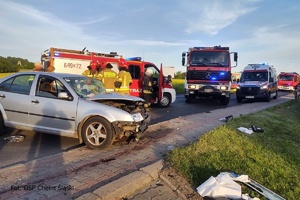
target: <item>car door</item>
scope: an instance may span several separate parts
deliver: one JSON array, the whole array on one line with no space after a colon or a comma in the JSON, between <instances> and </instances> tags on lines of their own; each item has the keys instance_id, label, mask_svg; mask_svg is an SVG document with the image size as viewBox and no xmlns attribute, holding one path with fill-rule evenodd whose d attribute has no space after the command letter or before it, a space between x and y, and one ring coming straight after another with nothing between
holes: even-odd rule
<instances>
[{"instance_id":1,"label":"car door","mask_svg":"<svg viewBox=\"0 0 300 200\"><path fill-rule=\"evenodd\" d=\"M78 98L73 98L71 94L63 84L60 80L52 76L46 75L40 75L38 78L36 88L35 95L31 97L29 108L29 123L36 131L40 131L54 134L67 136L74 137L74 133L76 129L75 122L76 119L77 105ZM67 100L68 99L59 99L57 94L61 92L67 92L71 98Z\"/></svg>"},{"instance_id":2,"label":"car door","mask_svg":"<svg viewBox=\"0 0 300 200\"><path fill-rule=\"evenodd\" d=\"M0 104L3 108L6 116L6 122L8 126L13 127L19 128L28 126L28 109L31 98L29 94L31 89L32 83L35 77L35 74L24 74L20 75L16 75L4 81L0 85Z\"/></svg>"},{"instance_id":3,"label":"car door","mask_svg":"<svg viewBox=\"0 0 300 200\"><path fill-rule=\"evenodd\" d=\"M141 69L140 65L136 64L130 64L128 67L128 69L131 75L132 79L132 84L130 86L130 95L133 96L139 97L143 97L142 91L143 83L142 84L143 73Z\"/></svg>"}]
</instances>

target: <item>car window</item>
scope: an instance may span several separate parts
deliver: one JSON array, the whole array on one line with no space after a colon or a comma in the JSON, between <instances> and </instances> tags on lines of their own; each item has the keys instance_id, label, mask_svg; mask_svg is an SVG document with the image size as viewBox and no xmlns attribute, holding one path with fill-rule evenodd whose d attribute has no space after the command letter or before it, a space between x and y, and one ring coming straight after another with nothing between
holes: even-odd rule
<instances>
[{"instance_id":1,"label":"car window","mask_svg":"<svg viewBox=\"0 0 300 200\"><path fill-rule=\"evenodd\" d=\"M25 74L27 75L21 75L15 76L5 81L0 84L0 90L3 91L15 93L24 94L29 95L32 83L32 82L34 79L35 75L29 75Z\"/></svg>"},{"instance_id":2,"label":"car window","mask_svg":"<svg viewBox=\"0 0 300 200\"><path fill-rule=\"evenodd\" d=\"M49 76L40 76L38 82L36 90L36 96L44 97L49 98L53 98L58 99L58 93L62 92L66 92L69 93L65 86L57 79L53 77Z\"/></svg>"},{"instance_id":3,"label":"car window","mask_svg":"<svg viewBox=\"0 0 300 200\"><path fill-rule=\"evenodd\" d=\"M132 79L140 79L141 77L141 71L140 66L136 65L129 65L128 69L132 77Z\"/></svg>"},{"instance_id":4,"label":"car window","mask_svg":"<svg viewBox=\"0 0 300 200\"><path fill-rule=\"evenodd\" d=\"M151 69L153 73L153 78L159 78L160 74L159 72L155 67L151 66L150 67L146 67L147 69L145 70L150 69Z\"/></svg>"}]
</instances>

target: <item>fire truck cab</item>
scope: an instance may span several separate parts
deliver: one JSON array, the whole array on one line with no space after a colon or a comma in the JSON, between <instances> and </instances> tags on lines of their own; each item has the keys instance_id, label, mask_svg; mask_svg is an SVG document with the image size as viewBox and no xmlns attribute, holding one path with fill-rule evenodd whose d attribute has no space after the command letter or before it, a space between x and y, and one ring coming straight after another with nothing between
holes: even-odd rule
<instances>
[{"instance_id":1,"label":"fire truck cab","mask_svg":"<svg viewBox=\"0 0 300 200\"><path fill-rule=\"evenodd\" d=\"M278 95L278 85L276 69L271 65L263 63L264 64L250 64L244 68L236 91L236 98L238 102L242 102L243 99L263 99L267 101L268 103L273 97L273 99L277 99Z\"/></svg>"},{"instance_id":2,"label":"fire truck cab","mask_svg":"<svg viewBox=\"0 0 300 200\"><path fill-rule=\"evenodd\" d=\"M187 103L191 103L194 98L199 97L211 97L220 100L221 105L228 105L230 100L231 78L231 59L229 49L229 47L213 46L215 47L197 47L189 48L189 52L182 52L182 65L187 67L187 73L185 81L185 97ZM237 52L233 52L234 54L234 61L237 62L238 55ZM187 57L187 62L185 61Z\"/></svg>"},{"instance_id":3,"label":"fire truck cab","mask_svg":"<svg viewBox=\"0 0 300 200\"><path fill-rule=\"evenodd\" d=\"M45 70L50 67L54 67L54 72L65 73L77 74L81 74L89 66L91 61L99 61L99 63L105 63L110 62L113 66L113 70L119 73L118 67L122 57L123 56L119 56L116 52L106 53L89 52L85 50L81 51L64 49L55 48L51 48L46 50L42 53L41 59ZM130 95L139 97L143 98L143 79L145 75L145 71L150 67L153 72L153 96L152 103L157 103L161 107L167 107L176 100L176 92L171 83L172 81L171 79L163 76L162 65L159 69L154 63L142 61L142 57L134 57L125 59L127 63L128 70L132 76L133 82L130 88Z\"/></svg>"},{"instance_id":4,"label":"fire truck cab","mask_svg":"<svg viewBox=\"0 0 300 200\"><path fill-rule=\"evenodd\" d=\"M278 77L278 88L279 90L294 91L297 86L300 82L300 75L298 73L294 72L281 72Z\"/></svg>"}]
</instances>

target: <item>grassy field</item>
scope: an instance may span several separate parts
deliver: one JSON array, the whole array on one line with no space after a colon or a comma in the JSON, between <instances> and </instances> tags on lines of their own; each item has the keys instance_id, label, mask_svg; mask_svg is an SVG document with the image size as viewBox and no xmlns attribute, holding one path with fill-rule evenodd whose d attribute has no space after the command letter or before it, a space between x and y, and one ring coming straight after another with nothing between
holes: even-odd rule
<instances>
[{"instance_id":1,"label":"grassy field","mask_svg":"<svg viewBox=\"0 0 300 200\"><path fill-rule=\"evenodd\" d=\"M230 172L231 171L241 174L245 174L287 199L299 199L300 195L300 100L294 100L284 104L256 113L239 117L229 122L225 125L211 131L189 146L175 149L167 155L167 160L169 164L177 169L191 182L193 186L197 187L211 176L215 176L224 171ZM256 133L249 135L240 132L236 129L241 126L245 127L249 127L255 125L264 128L265 133ZM254 193L250 191L251 194L259 195Z\"/></svg>"},{"instance_id":2,"label":"grassy field","mask_svg":"<svg viewBox=\"0 0 300 200\"><path fill-rule=\"evenodd\" d=\"M172 79L172 83L174 88L175 89L177 94L182 93L184 93L184 79Z\"/></svg>"},{"instance_id":3,"label":"grassy field","mask_svg":"<svg viewBox=\"0 0 300 200\"><path fill-rule=\"evenodd\" d=\"M13 74L11 73L0 73L0 78L2 78L8 75Z\"/></svg>"}]
</instances>

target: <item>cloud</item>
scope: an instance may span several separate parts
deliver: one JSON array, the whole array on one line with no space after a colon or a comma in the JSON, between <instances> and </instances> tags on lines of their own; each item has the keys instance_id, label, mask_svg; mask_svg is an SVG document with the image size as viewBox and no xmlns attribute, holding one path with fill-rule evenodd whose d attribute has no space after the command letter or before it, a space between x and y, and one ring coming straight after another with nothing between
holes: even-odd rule
<instances>
[{"instance_id":1,"label":"cloud","mask_svg":"<svg viewBox=\"0 0 300 200\"><path fill-rule=\"evenodd\" d=\"M108 17L101 17L99 18L87 21L75 23L75 24L80 25L88 25L95 24L101 22L102 22L108 19Z\"/></svg>"},{"instance_id":2,"label":"cloud","mask_svg":"<svg viewBox=\"0 0 300 200\"><path fill-rule=\"evenodd\" d=\"M237 19L252 12L257 9L257 6L251 5L259 1L255 0L247 0L241 1L237 0L227 1L214 0L208 1L198 1L189 1L189 3L185 2L180 4L181 9L183 14L179 17L174 18L177 20L181 20L186 25L185 32L189 34L193 33L200 32L212 35L215 35L221 30L235 22Z\"/></svg>"},{"instance_id":3,"label":"cloud","mask_svg":"<svg viewBox=\"0 0 300 200\"><path fill-rule=\"evenodd\" d=\"M187 44L188 43L174 42L167 42L163 41L149 40L130 40L126 42L131 43L132 43L140 45L151 46L182 46Z\"/></svg>"}]
</instances>

